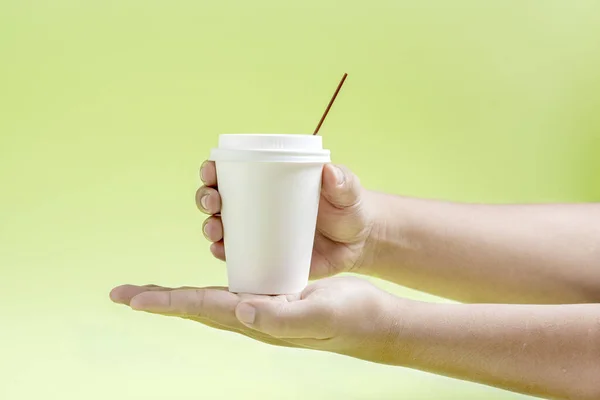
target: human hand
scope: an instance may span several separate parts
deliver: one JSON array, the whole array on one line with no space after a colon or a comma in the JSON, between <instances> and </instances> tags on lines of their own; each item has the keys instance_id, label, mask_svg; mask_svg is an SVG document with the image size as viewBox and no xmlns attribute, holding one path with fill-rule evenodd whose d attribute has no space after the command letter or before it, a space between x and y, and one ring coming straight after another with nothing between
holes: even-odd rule
<instances>
[{"instance_id":1,"label":"human hand","mask_svg":"<svg viewBox=\"0 0 600 400\"><path fill-rule=\"evenodd\" d=\"M409 300L403 300L381 290L365 280L353 277L335 277L316 281L299 294L274 296L235 294L219 287L199 288L188 287L173 289L153 285L143 286L124 285L113 289L110 296L114 302L127 305L136 310L193 320L218 329L236 332L257 340L274 345L306 348L332 352L381 363L393 363L402 347L395 339L401 330L402 318L411 309Z\"/></svg>"},{"instance_id":2,"label":"human hand","mask_svg":"<svg viewBox=\"0 0 600 400\"><path fill-rule=\"evenodd\" d=\"M373 258L376 229L374 216L377 205L373 203L371 194L362 188L358 178L346 168L328 164L323 168L322 186L310 274L311 280L334 275L341 272L360 272L361 267ZM213 161L205 161L200 170L200 176L204 185L196 191L196 204L201 211L210 215L203 224L203 232L206 238L213 243L210 248L213 256L224 261L226 257L223 239L223 226L219 214L221 210L221 200L218 190L216 169Z\"/></svg>"}]
</instances>

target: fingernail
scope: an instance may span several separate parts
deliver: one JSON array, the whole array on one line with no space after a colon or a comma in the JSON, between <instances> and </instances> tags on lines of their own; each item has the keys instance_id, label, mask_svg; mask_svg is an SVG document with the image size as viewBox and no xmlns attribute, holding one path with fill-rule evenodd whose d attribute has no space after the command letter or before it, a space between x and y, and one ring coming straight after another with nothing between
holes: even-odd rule
<instances>
[{"instance_id":1,"label":"fingernail","mask_svg":"<svg viewBox=\"0 0 600 400\"><path fill-rule=\"evenodd\" d=\"M343 172L339 167L335 166L334 167L334 171L337 181L337 185L339 186L343 185L345 180L345 176Z\"/></svg>"},{"instance_id":2,"label":"fingernail","mask_svg":"<svg viewBox=\"0 0 600 400\"><path fill-rule=\"evenodd\" d=\"M207 200L209 196L210 195L204 195L200 200L201 205L204 210L208 211L207 204Z\"/></svg>"},{"instance_id":3,"label":"fingernail","mask_svg":"<svg viewBox=\"0 0 600 400\"><path fill-rule=\"evenodd\" d=\"M206 184L206 179L204 173L205 175L205 167L207 163L206 161L204 162L203 162L200 168L200 178L204 184L205 182Z\"/></svg>"},{"instance_id":4,"label":"fingernail","mask_svg":"<svg viewBox=\"0 0 600 400\"><path fill-rule=\"evenodd\" d=\"M209 237L207 229L208 221L209 221L208 219L203 223L202 230L204 235L206 239L210 240Z\"/></svg>"},{"instance_id":5,"label":"fingernail","mask_svg":"<svg viewBox=\"0 0 600 400\"><path fill-rule=\"evenodd\" d=\"M249 325L253 324L255 320L255 316L256 312L255 308L248 304L242 303L237 306L236 311L236 317L243 323Z\"/></svg>"}]
</instances>

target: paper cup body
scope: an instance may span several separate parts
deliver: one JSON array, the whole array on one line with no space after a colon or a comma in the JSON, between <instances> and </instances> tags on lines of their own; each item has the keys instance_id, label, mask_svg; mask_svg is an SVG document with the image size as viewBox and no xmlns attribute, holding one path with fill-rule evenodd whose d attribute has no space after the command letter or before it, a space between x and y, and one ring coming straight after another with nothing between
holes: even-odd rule
<instances>
[{"instance_id":1,"label":"paper cup body","mask_svg":"<svg viewBox=\"0 0 600 400\"><path fill-rule=\"evenodd\" d=\"M299 293L307 286L314 242L323 166L330 161L329 151L322 148L321 136L303 135L248 134L226 134L219 137L219 147L212 150L210 159L216 162L218 186L222 204L221 216L224 229L224 240L229 290L238 293L266 294L270 295Z\"/></svg>"}]
</instances>

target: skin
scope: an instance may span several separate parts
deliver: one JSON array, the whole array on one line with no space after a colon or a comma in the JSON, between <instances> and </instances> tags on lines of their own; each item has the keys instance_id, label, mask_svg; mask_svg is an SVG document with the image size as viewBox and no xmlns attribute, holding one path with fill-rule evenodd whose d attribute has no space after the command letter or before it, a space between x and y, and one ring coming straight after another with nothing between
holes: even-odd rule
<instances>
[{"instance_id":1,"label":"skin","mask_svg":"<svg viewBox=\"0 0 600 400\"><path fill-rule=\"evenodd\" d=\"M310 277L317 280L300 293L283 296L265 296L229 293L226 288L173 288L127 285L116 287L110 294L112 300L136 310L193 320L218 329L233 331L269 344L327 351L375 362L413 368L528 394L555 399L599 399L600 395L600 308L596 303L600 294L600 204L508 206L462 204L406 198L371 192L362 188L357 177L343 167L326 165L323 174L323 184ZM201 168L202 187L197 191L196 201L200 210L210 215L202 228L216 258L226 260L215 165L207 161ZM406 286L470 304L443 304L419 302L393 296L359 277L333 277L342 271L379 277Z\"/></svg>"}]
</instances>

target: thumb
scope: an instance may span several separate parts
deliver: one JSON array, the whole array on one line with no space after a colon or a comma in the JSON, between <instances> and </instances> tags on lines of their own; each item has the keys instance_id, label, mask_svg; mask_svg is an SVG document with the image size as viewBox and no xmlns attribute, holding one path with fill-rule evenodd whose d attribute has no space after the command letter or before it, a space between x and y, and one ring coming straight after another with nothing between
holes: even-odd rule
<instances>
[{"instance_id":1,"label":"thumb","mask_svg":"<svg viewBox=\"0 0 600 400\"><path fill-rule=\"evenodd\" d=\"M360 199L361 187L358 177L345 167L331 164L327 164L324 168L323 174L322 195L334 206L338 208L345 208L350 207L358 203Z\"/></svg>"},{"instance_id":2,"label":"thumb","mask_svg":"<svg viewBox=\"0 0 600 400\"><path fill-rule=\"evenodd\" d=\"M278 338L311 339L326 339L332 337L331 326L331 313L326 305L307 300L302 300L291 302L282 302L271 300L243 301L237 305L235 312L237 319L247 327L264 333L270 336Z\"/></svg>"}]
</instances>

